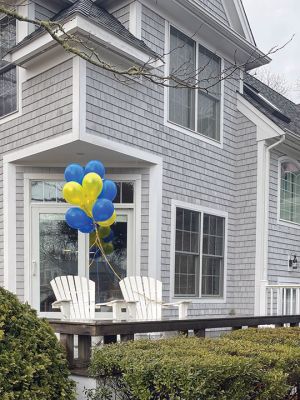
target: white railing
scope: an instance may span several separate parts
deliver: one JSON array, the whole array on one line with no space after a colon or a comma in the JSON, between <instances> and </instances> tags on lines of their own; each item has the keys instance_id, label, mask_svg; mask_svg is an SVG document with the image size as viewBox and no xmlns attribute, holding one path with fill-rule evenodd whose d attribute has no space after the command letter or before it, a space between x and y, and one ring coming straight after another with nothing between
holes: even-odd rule
<instances>
[{"instance_id":1,"label":"white railing","mask_svg":"<svg viewBox=\"0 0 300 400\"><path fill-rule=\"evenodd\" d=\"M291 285L287 284L279 284L275 285L266 285L266 315L293 315L300 314L300 284Z\"/></svg>"}]
</instances>

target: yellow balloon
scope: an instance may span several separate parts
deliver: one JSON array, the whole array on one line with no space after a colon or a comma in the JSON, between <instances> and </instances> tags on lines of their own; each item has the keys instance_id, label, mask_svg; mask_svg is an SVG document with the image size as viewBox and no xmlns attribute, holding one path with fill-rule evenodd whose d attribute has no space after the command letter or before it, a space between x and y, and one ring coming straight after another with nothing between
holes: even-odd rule
<instances>
[{"instance_id":1,"label":"yellow balloon","mask_svg":"<svg viewBox=\"0 0 300 400\"><path fill-rule=\"evenodd\" d=\"M96 200L84 197L84 203L82 204L82 208L86 213L89 217L93 218L92 214L92 210Z\"/></svg>"},{"instance_id":2,"label":"yellow balloon","mask_svg":"<svg viewBox=\"0 0 300 400\"><path fill-rule=\"evenodd\" d=\"M82 184L83 189L85 198L88 199L93 200L97 199L97 198L101 192L103 187L103 183L102 179L97 173L91 172L86 175L83 179Z\"/></svg>"},{"instance_id":3,"label":"yellow balloon","mask_svg":"<svg viewBox=\"0 0 300 400\"><path fill-rule=\"evenodd\" d=\"M113 224L115 223L117 215L116 217L116 211L114 211L113 215L107 220L106 221L96 222L102 227L108 227Z\"/></svg>"},{"instance_id":4,"label":"yellow balloon","mask_svg":"<svg viewBox=\"0 0 300 400\"><path fill-rule=\"evenodd\" d=\"M83 188L82 187L79 183L73 181L69 181L71 182L66 183L63 188L63 196L66 201L71 204L81 206L84 200L83 192Z\"/></svg>"}]
</instances>

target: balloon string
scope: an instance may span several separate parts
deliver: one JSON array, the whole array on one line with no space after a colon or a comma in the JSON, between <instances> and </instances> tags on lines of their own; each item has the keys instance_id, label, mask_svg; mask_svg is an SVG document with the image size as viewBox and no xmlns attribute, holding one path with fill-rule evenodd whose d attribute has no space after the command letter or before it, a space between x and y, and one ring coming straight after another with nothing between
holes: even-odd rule
<instances>
[{"instance_id":1,"label":"balloon string","mask_svg":"<svg viewBox=\"0 0 300 400\"><path fill-rule=\"evenodd\" d=\"M104 251L99 235L97 228L96 229L95 231L96 235L96 239L94 244L93 245L95 244L99 247L104 258L107 264L113 273L117 278L120 282L121 280L121 278L112 266L109 261ZM91 262L89 265L90 268L95 258L96 252L95 253Z\"/></svg>"}]
</instances>

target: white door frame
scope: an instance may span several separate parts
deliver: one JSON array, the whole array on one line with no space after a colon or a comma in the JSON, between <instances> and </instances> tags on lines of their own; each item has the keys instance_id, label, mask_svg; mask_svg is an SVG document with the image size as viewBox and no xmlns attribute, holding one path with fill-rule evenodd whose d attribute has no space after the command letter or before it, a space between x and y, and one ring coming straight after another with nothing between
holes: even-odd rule
<instances>
[{"instance_id":1,"label":"white door frame","mask_svg":"<svg viewBox=\"0 0 300 400\"><path fill-rule=\"evenodd\" d=\"M51 208L53 213L57 213L60 211L65 212L70 206L64 203L31 203L31 181L36 180L55 180L59 181L64 179L62 174L28 173L24 173L24 300L31 305L35 304L32 298L32 262L33 258L32 249L32 208L39 207L46 209ZM127 230L131 233L128 237L128 242L132 244L131 249L128 245L128 254L127 261L128 273L140 275L140 260L141 238L141 174L108 174L107 177L119 181L134 181L134 204L124 204L120 203L115 205L116 210L131 210L131 218L129 214L130 221L128 221L132 228ZM85 267L85 273L87 277L88 264L88 252L86 251L81 262ZM79 232L79 238L82 237L82 240L87 240L87 236ZM55 313L51 313L51 317L55 319ZM58 318L61 314L57 313Z\"/></svg>"}]
</instances>

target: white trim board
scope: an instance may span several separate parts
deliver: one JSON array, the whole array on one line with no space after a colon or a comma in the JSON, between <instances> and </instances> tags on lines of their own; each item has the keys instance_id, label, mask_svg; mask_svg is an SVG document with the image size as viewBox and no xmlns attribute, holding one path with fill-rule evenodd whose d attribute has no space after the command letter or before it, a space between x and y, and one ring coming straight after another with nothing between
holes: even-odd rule
<instances>
[{"instance_id":1,"label":"white trim board","mask_svg":"<svg viewBox=\"0 0 300 400\"><path fill-rule=\"evenodd\" d=\"M78 141L78 137L72 132L70 133L46 140L9 153L3 156L3 165L4 169L3 182L3 191L4 195L3 202L4 224L4 275L5 287L14 292L16 291L16 254L15 250L16 236L16 166L19 160L67 144ZM147 163L147 165L135 165L142 168L150 167L149 184L150 188L149 199L150 203L149 208L149 274L156 277L160 277L161 247L161 225L162 203L162 174L163 162L161 157L130 146L92 135L85 132L80 132L80 140L84 142L91 143L97 146L109 149L132 157L132 153L138 159Z\"/></svg>"},{"instance_id":2,"label":"white trim board","mask_svg":"<svg viewBox=\"0 0 300 400\"><path fill-rule=\"evenodd\" d=\"M175 302L182 299L191 300L195 304L224 304L227 300L227 264L228 242L228 212L216 209L205 207L198 204L190 203L172 199L171 204L171 229L170 252L170 302ZM203 221L202 215L204 213L225 218L225 229L224 252L224 279L223 296L218 298L210 297L182 297L174 295L175 287L175 283L174 279L175 273L175 253L176 231L176 208L181 208L199 212L201 215L201 226ZM201 272L202 260L200 260L200 274L199 279L201 285ZM202 250L202 236L200 242L201 252Z\"/></svg>"}]
</instances>

